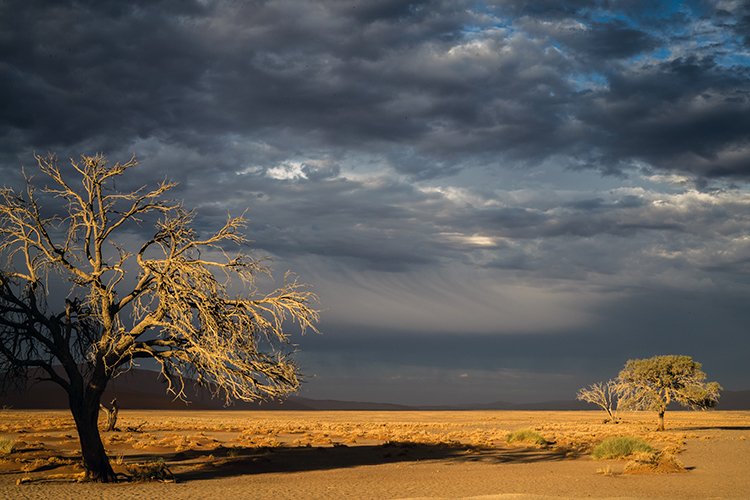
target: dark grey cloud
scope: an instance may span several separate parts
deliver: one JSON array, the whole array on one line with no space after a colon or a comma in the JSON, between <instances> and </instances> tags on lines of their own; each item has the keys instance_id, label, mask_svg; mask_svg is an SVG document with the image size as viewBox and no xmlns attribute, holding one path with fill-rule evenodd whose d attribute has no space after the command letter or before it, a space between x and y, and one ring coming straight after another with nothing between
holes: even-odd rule
<instances>
[{"instance_id":1,"label":"dark grey cloud","mask_svg":"<svg viewBox=\"0 0 750 500\"><path fill-rule=\"evenodd\" d=\"M628 27L622 22L616 21L608 23L592 23L590 29L583 31L577 31L561 34L560 40L578 53L587 54L595 60L617 59L632 56L658 47L658 41L646 32Z\"/></svg>"},{"instance_id":2,"label":"dark grey cloud","mask_svg":"<svg viewBox=\"0 0 750 500\"><path fill-rule=\"evenodd\" d=\"M698 9L666 13L656 27L646 23L653 15L606 19L627 10L625 6L568 2L520 8L455 2L278 2L149 2L130 4L99 2L4 2L1 46L4 106L1 124L4 154L77 147L109 150L148 137L207 151L221 151L227 133L266 138L283 131L335 152L352 149L388 156L397 170L421 179L451 174L476 163L493 164L491 158L532 166L546 159L566 155L577 164L607 172L630 170L638 160L662 171L685 171L708 177L747 177L745 150L748 146L747 67L715 62L737 26L724 27L712 10ZM704 43L698 56L685 54L648 61L653 50L680 51L697 23L711 25L712 44ZM683 29L673 28L677 18Z\"/></svg>"},{"instance_id":3,"label":"dark grey cloud","mask_svg":"<svg viewBox=\"0 0 750 500\"><path fill-rule=\"evenodd\" d=\"M644 67L638 72L622 73L609 76L609 89L590 94L588 107L581 112L582 117L599 132L602 160L614 164L641 160L658 169L689 172L702 177L745 177L748 172L747 142L750 123L747 117L750 104L747 83L748 71L744 68L721 68L711 59L699 59L691 56Z\"/></svg>"},{"instance_id":4,"label":"dark grey cloud","mask_svg":"<svg viewBox=\"0 0 750 500\"><path fill-rule=\"evenodd\" d=\"M739 390L747 381L742 352L732 349L716 352L715 344L733 346L745 344L746 307L740 297L721 293L715 294L708 305L704 295L678 291L659 296L641 290L626 302L615 302L601 310L597 321L583 329L539 335L517 334L493 335L458 332L421 337L394 331L372 330L355 337L349 331L334 329L324 336L302 338L303 362L312 377L330 378L329 384L317 384L317 378L311 378L304 390L311 396L354 399L365 384L387 388L381 394L399 402L414 402L415 393L420 395L419 403L490 401L494 400L537 401L556 399L573 399L578 388L597 381L614 377L628 359L646 357L659 353L685 353L702 362L707 373L730 390ZM432 367L440 367L444 375L442 383L436 387ZM717 329L717 318L724 318L721 329ZM338 367L340 371L326 370L328 364ZM357 371L356 364L365 368Z\"/></svg>"},{"instance_id":5,"label":"dark grey cloud","mask_svg":"<svg viewBox=\"0 0 750 500\"><path fill-rule=\"evenodd\" d=\"M404 380L438 380L460 393L468 379L481 378L471 397L490 399L492 384L503 384L509 394L574 386L621 364L624 357L686 350L713 363L748 346L737 331L745 316L736 305L750 283L750 201L746 185L750 171L750 61L747 56L747 8L739 2L662 3L643 2L279 1L0 2L0 173L4 184L20 186L19 165L34 165L32 153L58 152L60 159L101 150L117 161L136 153L143 164L138 174L117 183L123 190L169 178L180 182L173 196L198 209L197 228L204 232L249 207L249 236L258 252L273 256L280 271L289 266L319 288L328 336L303 340L321 387L353 387L355 379L373 391L396 390L399 381L386 382L386 372L400 369ZM703 332L710 330L733 349L709 345ZM724 376L740 385L748 376L729 369ZM365 363L379 378L352 368ZM137 239L144 228L133 228L126 238Z\"/></svg>"},{"instance_id":6,"label":"dark grey cloud","mask_svg":"<svg viewBox=\"0 0 750 500\"><path fill-rule=\"evenodd\" d=\"M527 2L512 0L500 0L491 2L492 6L498 9L505 14L514 17L530 17L546 19L550 19L565 18L579 14L582 10L597 6L598 2L590 0L574 0L563 2L557 2L553 0L543 0L536 2Z\"/></svg>"}]
</instances>

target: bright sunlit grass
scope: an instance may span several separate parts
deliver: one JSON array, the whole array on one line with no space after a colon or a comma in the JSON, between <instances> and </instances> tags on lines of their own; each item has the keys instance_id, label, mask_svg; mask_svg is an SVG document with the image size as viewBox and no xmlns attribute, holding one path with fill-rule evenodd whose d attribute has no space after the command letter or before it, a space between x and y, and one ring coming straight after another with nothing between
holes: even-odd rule
<instances>
[{"instance_id":1,"label":"bright sunlit grass","mask_svg":"<svg viewBox=\"0 0 750 500\"><path fill-rule=\"evenodd\" d=\"M543 445L547 444L547 441L542 435L535 431L527 429L523 429L521 430L515 431L509 434L507 438L508 443L518 442L522 443L526 443L538 445Z\"/></svg>"},{"instance_id":2,"label":"bright sunlit grass","mask_svg":"<svg viewBox=\"0 0 750 500\"><path fill-rule=\"evenodd\" d=\"M639 438L628 436L609 437L603 441L592 450L592 457L596 459L605 459L622 458L627 457L635 453L647 453L655 451L647 442Z\"/></svg>"}]
</instances>

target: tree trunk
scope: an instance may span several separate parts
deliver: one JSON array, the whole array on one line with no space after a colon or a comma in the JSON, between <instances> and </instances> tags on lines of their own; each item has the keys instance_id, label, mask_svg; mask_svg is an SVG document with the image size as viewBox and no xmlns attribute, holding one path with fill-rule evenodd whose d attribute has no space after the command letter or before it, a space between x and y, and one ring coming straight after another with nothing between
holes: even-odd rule
<instances>
[{"instance_id":1,"label":"tree trunk","mask_svg":"<svg viewBox=\"0 0 750 500\"><path fill-rule=\"evenodd\" d=\"M663 431L665 430L664 421L664 416L665 412L666 411L662 410L658 412L659 422L657 430L659 431Z\"/></svg>"},{"instance_id":2,"label":"tree trunk","mask_svg":"<svg viewBox=\"0 0 750 500\"><path fill-rule=\"evenodd\" d=\"M102 404L100 406L102 410L104 410L106 418L106 425L105 432L109 432L117 430L116 427L119 409L116 398L113 399L109 408Z\"/></svg>"},{"instance_id":3,"label":"tree trunk","mask_svg":"<svg viewBox=\"0 0 750 500\"><path fill-rule=\"evenodd\" d=\"M78 397L71 395L70 400L70 406L76 425L81 447L83 466L85 470L85 479L98 482L116 482L116 475L112 469L101 439L98 426L98 420L100 400L100 396L87 395L86 397Z\"/></svg>"}]
</instances>

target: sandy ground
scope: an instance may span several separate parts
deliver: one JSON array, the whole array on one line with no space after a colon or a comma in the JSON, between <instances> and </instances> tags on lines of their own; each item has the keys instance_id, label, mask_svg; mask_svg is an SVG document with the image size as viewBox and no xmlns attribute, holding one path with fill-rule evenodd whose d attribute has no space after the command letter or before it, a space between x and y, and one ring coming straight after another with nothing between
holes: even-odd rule
<instances>
[{"instance_id":1,"label":"sandy ground","mask_svg":"<svg viewBox=\"0 0 750 500\"><path fill-rule=\"evenodd\" d=\"M73 479L80 471L73 422L65 412L1 410L0 415L0 437L16 443L11 454L0 454L0 498L299 498L750 498L750 412L668 412L666 432L654 432L654 415L639 413L625 414L623 424L603 424L600 412L231 412L122 411L118 432L102 434L116 471L127 473L134 464L163 461L175 476L176 482L129 482L107 485L75 483ZM627 460L592 460L589 450L604 438L616 435L640 436L657 449L674 451L687 471L664 474L622 474ZM551 443L547 445L507 444L507 433L520 429L535 429Z\"/></svg>"}]
</instances>

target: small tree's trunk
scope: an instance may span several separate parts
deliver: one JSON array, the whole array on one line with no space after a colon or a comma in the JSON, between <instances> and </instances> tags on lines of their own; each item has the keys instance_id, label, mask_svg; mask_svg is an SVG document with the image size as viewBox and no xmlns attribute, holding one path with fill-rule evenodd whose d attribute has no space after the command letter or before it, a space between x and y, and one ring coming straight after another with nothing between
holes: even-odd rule
<instances>
[{"instance_id":1,"label":"small tree's trunk","mask_svg":"<svg viewBox=\"0 0 750 500\"><path fill-rule=\"evenodd\" d=\"M664 431L665 429L664 422L664 418L665 410L660 410L658 413L659 422L657 430L660 431Z\"/></svg>"},{"instance_id":2,"label":"small tree's trunk","mask_svg":"<svg viewBox=\"0 0 750 500\"><path fill-rule=\"evenodd\" d=\"M101 439L98 426L98 418L100 402L100 396L89 395L85 397L70 395L70 406L76 425L81 446L83 466L85 470L85 479L100 482L116 482L116 475L112 469Z\"/></svg>"},{"instance_id":3,"label":"small tree's trunk","mask_svg":"<svg viewBox=\"0 0 750 500\"><path fill-rule=\"evenodd\" d=\"M609 416L609 419L611 423L617 423L617 418L615 413L611 408L607 408L607 412Z\"/></svg>"},{"instance_id":4,"label":"small tree's trunk","mask_svg":"<svg viewBox=\"0 0 750 500\"><path fill-rule=\"evenodd\" d=\"M99 406L104 410L106 417L106 422L107 420L105 431L108 432L115 431L118 415L119 409L116 398L114 398L111 403L110 409L102 404Z\"/></svg>"}]
</instances>

